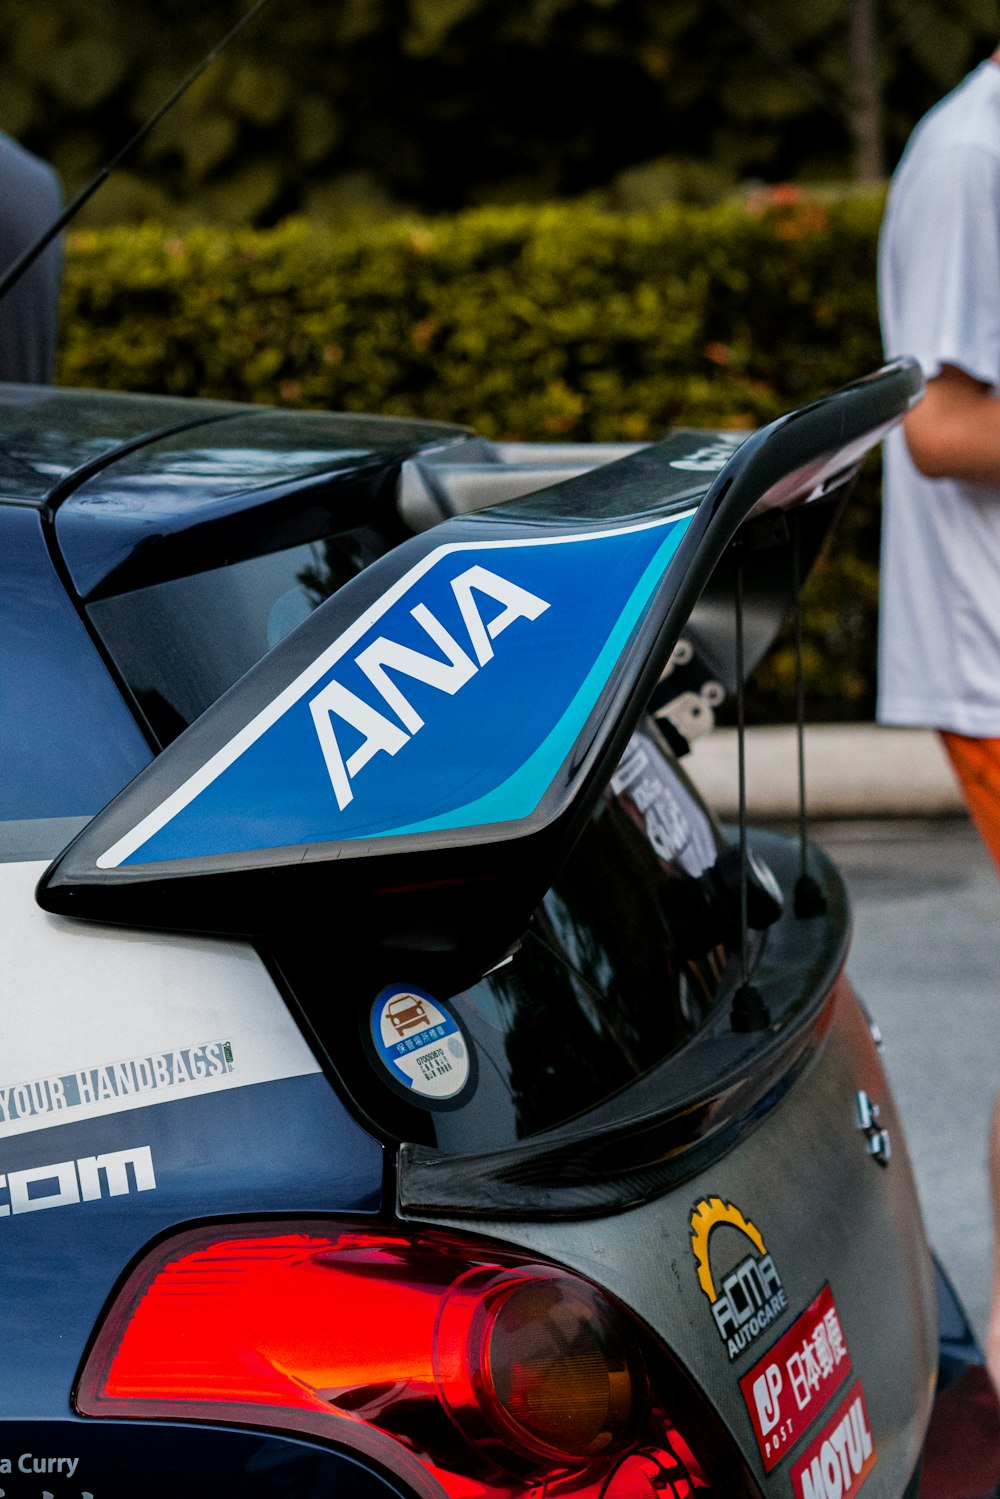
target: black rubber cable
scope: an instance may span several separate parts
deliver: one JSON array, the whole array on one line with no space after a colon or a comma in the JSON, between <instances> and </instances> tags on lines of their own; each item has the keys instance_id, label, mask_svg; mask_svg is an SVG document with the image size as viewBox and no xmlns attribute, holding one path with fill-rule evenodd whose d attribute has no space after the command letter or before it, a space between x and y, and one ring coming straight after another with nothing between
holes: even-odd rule
<instances>
[{"instance_id":1,"label":"black rubber cable","mask_svg":"<svg viewBox=\"0 0 1000 1499\"><path fill-rule=\"evenodd\" d=\"M798 777L799 874L794 893L794 909L797 916L806 918L824 914L826 903L818 884L808 871L808 831L805 756L805 696L803 664L801 534L800 516L797 510L790 515L792 549L792 581L794 593L795 680Z\"/></svg>"},{"instance_id":2,"label":"black rubber cable","mask_svg":"<svg viewBox=\"0 0 1000 1499\"><path fill-rule=\"evenodd\" d=\"M254 4L184 79L164 102L84 188L80 190L42 234L0 276L0 301L7 294L54 239L107 179L122 160L155 126L228 45L271 0L255 0Z\"/></svg>"},{"instance_id":3,"label":"black rubber cable","mask_svg":"<svg viewBox=\"0 0 1000 1499\"><path fill-rule=\"evenodd\" d=\"M746 806L745 721L744 657L743 565L742 549L737 549L735 576L735 645L737 688L738 808L738 829L740 872L740 940L741 982L743 989L749 985L748 929L748 892Z\"/></svg>"},{"instance_id":4,"label":"black rubber cable","mask_svg":"<svg viewBox=\"0 0 1000 1499\"><path fill-rule=\"evenodd\" d=\"M737 543L735 577L735 633L738 769L738 820L741 983L733 998L731 1024L734 1030L742 1032L766 1029L770 1021L769 1011L760 993L750 982L748 900L749 878L746 815L745 694L744 679L744 631L743 548Z\"/></svg>"}]
</instances>

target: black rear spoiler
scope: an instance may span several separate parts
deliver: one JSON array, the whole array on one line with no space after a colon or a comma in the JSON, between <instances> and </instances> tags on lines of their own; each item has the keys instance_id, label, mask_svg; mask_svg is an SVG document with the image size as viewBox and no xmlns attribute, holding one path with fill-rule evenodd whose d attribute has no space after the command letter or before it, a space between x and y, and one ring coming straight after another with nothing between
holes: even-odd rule
<instances>
[{"instance_id":1,"label":"black rear spoiler","mask_svg":"<svg viewBox=\"0 0 1000 1499\"><path fill-rule=\"evenodd\" d=\"M748 656L752 662L775 631L775 598L787 599L787 577L775 584L768 546L782 537L784 512L834 494L855 473L864 455L918 400L923 384L915 361L901 360L748 436L713 477L674 439L507 505L458 517L406 542L340 590L194 723L92 821L41 878L37 900L50 912L144 927L262 936L295 928L330 931L414 959L421 953L469 981L499 960L521 931L601 796L698 600L701 635L732 630L730 576L737 542L747 556Z\"/></svg>"}]
</instances>

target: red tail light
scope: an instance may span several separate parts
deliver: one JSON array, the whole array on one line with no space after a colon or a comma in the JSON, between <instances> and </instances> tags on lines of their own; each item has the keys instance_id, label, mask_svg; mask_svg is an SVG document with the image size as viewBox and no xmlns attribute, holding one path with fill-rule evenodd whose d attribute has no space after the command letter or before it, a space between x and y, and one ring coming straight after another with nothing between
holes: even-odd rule
<instances>
[{"instance_id":1,"label":"red tail light","mask_svg":"<svg viewBox=\"0 0 1000 1499\"><path fill-rule=\"evenodd\" d=\"M704 1471L670 1419L671 1389L663 1388L664 1355L645 1329L590 1283L555 1267L439 1232L377 1233L318 1222L287 1227L209 1228L188 1232L159 1247L129 1279L101 1329L80 1380L76 1403L82 1415L220 1421L297 1430L368 1451L424 1493L445 1491L453 1499L524 1499L544 1481L548 1494L611 1499L686 1499L709 1486Z\"/></svg>"}]
</instances>

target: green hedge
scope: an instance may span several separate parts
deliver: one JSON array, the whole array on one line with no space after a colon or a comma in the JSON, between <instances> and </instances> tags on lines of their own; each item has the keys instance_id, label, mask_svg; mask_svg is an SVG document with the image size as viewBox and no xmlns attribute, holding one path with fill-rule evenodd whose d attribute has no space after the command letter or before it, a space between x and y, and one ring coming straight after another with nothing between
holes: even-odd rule
<instances>
[{"instance_id":1,"label":"green hedge","mask_svg":"<svg viewBox=\"0 0 1000 1499\"><path fill-rule=\"evenodd\" d=\"M880 361L873 263L882 199L870 196L828 202L777 189L709 209L665 208L646 215L616 216L581 205L481 210L442 220L395 222L365 231L336 233L296 220L267 231L120 229L76 232L68 240L60 379L69 384L419 416L465 423L491 438L642 441L675 425L751 427L875 367ZM807 647L813 713L826 718L864 716L871 711L877 572L877 490L870 475L833 553L810 583ZM756 712L783 718L791 703L789 651L781 646L757 675Z\"/></svg>"}]
</instances>

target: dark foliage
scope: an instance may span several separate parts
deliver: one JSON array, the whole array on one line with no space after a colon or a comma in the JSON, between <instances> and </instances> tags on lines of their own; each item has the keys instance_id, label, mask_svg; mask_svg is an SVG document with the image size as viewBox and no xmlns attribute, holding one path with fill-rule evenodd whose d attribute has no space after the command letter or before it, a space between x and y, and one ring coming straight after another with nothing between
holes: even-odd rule
<instances>
[{"instance_id":1,"label":"dark foliage","mask_svg":"<svg viewBox=\"0 0 1000 1499\"><path fill-rule=\"evenodd\" d=\"M852 93L848 40L851 0L497 0L495 0L275 0L87 211L91 224L158 218L267 224L294 210L340 222L406 205L437 213L481 202L537 201L600 190L608 207L639 208L664 199L710 200L736 181L843 177L852 167ZM125 6L114 0L0 0L0 125L55 162L73 191L124 139L244 8L171 0ZM879 0L881 78L887 158L893 161L915 119L995 44L1000 28L997 0Z\"/></svg>"},{"instance_id":2,"label":"dark foliage","mask_svg":"<svg viewBox=\"0 0 1000 1499\"><path fill-rule=\"evenodd\" d=\"M298 221L267 231L128 229L77 232L68 243L62 378L67 383L455 420L497 439L648 440L674 425L750 427L878 365L880 354L874 287L874 254L881 204L878 196L828 203L783 189L707 209L666 208L646 215L611 215L586 207L493 209L430 221L398 221L364 231L333 233ZM805 650L812 717L864 717L872 708L877 590L877 487L871 474L841 528L839 542L809 583ZM753 710L758 719L789 717L793 700L793 657L785 640L758 671Z\"/></svg>"}]
</instances>

